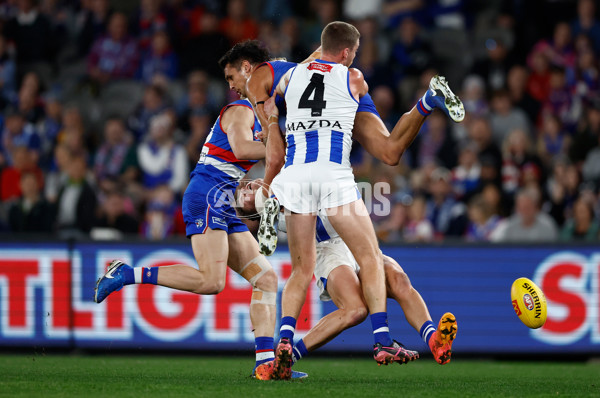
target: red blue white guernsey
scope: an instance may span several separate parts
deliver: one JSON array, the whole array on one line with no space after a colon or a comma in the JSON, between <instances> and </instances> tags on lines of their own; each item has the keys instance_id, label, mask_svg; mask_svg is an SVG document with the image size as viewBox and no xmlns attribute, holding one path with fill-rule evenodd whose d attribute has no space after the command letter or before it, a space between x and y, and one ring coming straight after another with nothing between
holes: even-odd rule
<instances>
[{"instance_id":1,"label":"red blue white guernsey","mask_svg":"<svg viewBox=\"0 0 600 398\"><path fill-rule=\"evenodd\" d=\"M191 175L197 174L203 172L208 172L213 176L238 181L244 177L257 160L238 160L233 152L227 137L227 132L224 131L221 125L221 117L226 110L233 106L244 106L252 110L252 106L247 99L235 101L227 105L222 109L209 134L203 147L197 164ZM255 141L259 141L257 134L261 129L260 124L255 114L254 119L254 124L252 128Z\"/></svg>"}]
</instances>

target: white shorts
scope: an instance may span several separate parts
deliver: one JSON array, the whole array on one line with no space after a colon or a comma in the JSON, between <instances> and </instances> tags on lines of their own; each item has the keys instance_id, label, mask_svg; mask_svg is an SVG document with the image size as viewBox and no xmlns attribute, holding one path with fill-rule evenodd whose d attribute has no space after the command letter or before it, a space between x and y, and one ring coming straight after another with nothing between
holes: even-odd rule
<instances>
[{"instance_id":1,"label":"white shorts","mask_svg":"<svg viewBox=\"0 0 600 398\"><path fill-rule=\"evenodd\" d=\"M340 266L349 266L357 275L360 269L350 250L339 236L326 241L318 242L316 246L316 264L314 274L318 286L320 290L320 300L325 301L331 301L331 297L326 290L326 285L329 274L336 268Z\"/></svg>"},{"instance_id":2,"label":"white shorts","mask_svg":"<svg viewBox=\"0 0 600 398\"><path fill-rule=\"evenodd\" d=\"M305 214L315 213L319 210L338 207L355 201L361 197L354 179L351 167L344 166L329 162L313 162L306 164L293 164L283 169L274 179L271 185L272 190L282 206L291 212Z\"/></svg>"}]
</instances>

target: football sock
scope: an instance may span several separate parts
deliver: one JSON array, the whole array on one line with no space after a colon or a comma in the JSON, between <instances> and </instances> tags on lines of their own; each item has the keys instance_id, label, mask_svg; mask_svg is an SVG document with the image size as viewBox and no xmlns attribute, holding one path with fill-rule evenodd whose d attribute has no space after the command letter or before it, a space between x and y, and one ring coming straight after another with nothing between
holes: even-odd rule
<instances>
[{"instance_id":1,"label":"football sock","mask_svg":"<svg viewBox=\"0 0 600 398\"><path fill-rule=\"evenodd\" d=\"M274 360L274 341L273 337L255 337L255 343L256 361L255 368L261 364L267 362Z\"/></svg>"},{"instance_id":2,"label":"football sock","mask_svg":"<svg viewBox=\"0 0 600 398\"><path fill-rule=\"evenodd\" d=\"M136 283L136 279L135 274L136 270L140 270L141 272L141 268L133 268L129 266L125 265L121 267L121 271L123 283L124 285L128 285Z\"/></svg>"},{"instance_id":3,"label":"football sock","mask_svg":"<svg viewBox=\"0 0 600 398\"><path fill-rule=\"evenodd\" d=\"M293 364L294 363L308 355L308 351L302 339L301 340L297 342L294 346L292 356L293 360Z\"/></svg>"},{"instance_id":4,"label":"football sock","mask_svg":"<svg viewBox=\"0 0 600 398\"><path fill-rule=\"evenodd\" d=\"M290 340L291 341L293 341L293 337L295 332L296 320L295 318L288 316L284 316L281 321L280 334L280 339L286 338Z\"/></svg>"},{"instance_id":5,"label":"football sock","mask_svg":"<svg viewBox=\"0 0 600 398\"><path fill-rule=\"evenodd\" d=\"M137 267L132 269L132 273L134 277L134 281L130 283L124 283L125 285L133 283L140 284L152 284L156 285L157 283L158 273L159 267Z\"/></svg>"},{"instance_id":6,"label":"football sock","mask_svg":"<svg viewBox=\"0 0 600 398\"><path fill-rule=\"evenodd\" d=\"M436 330L435 326L431 320L429 320L424 323L420 329L420 333L421 337L425 343L429 345L429 342L433 334Z\"/></svg>"},{"instance_id":7,"label":"football sock","mask_svg":"<svg viewBox=\"0 0 600 398\"><path fill-rule=\"evenodd\" d=\"M424 116L428 116L432 112L433 106L432 107L433 101L431 98L432 94L430 90L427 90L425 94L423 96L417 103L416 107L420 114Z\"/></svg>"},{"instance_id":8,"label":"football sock","mask_svg":"<svg viewBox=\"0 0 600 398\"><path fill-rule=\"evenodd\" d=\"M387 312L378 312L380 313L375 313L370 316L371 321L373 330L374 339L375 343L380 343L384 346L391 346L393 342L392 341L389 331L387 315Z\"/></svg>"}]
</instances>

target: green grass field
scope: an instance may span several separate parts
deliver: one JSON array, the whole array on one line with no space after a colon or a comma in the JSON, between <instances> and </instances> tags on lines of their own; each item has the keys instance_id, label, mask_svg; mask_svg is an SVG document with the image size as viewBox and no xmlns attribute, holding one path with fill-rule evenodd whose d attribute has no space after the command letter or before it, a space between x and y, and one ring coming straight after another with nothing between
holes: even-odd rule
<instances>
[{"instance_id":1,"label":"green grass field","mask_svg":"<svg viewBox=\"0 0 600 398\"><path fill-rule=\"evenodd\" d=\"M369 397L429 397L436 396L451 397L480 396L503 397L548 396L600 397L600 363L478 361L456 358L449 365L439 366L428 357L406 365L378 366L371 360L343 358L309 358L296 365L296 369L309 372L309 379L288 382L278 381L263 382L251 379L248 375L254 362L248 357L227 358L200 356L193 357L153 356L81 356L32 354L28 355L0 355L0 397L168 397L175 396L198 397L231 396L243 398L265 397L284 398L290 396L315 397L344 397L348 396Z\"/></svg>"}]
</instances>

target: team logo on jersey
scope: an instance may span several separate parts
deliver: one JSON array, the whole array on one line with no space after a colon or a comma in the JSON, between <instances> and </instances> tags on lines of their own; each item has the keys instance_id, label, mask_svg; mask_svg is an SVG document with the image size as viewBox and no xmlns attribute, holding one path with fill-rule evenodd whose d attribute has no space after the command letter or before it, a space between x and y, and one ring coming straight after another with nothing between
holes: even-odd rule
<instances>
[{"instance_id":1,"label":"team logo on jersey","mask_svg":"<svg viewBox=\"0 0 600 398\"><path fill-rule=\"evenodd\" d=\"M224 226L226 226L226 223L224 219L219 217L212 217L212 221L214 224L218 224Z\"/></svg>"},{"instance_id":2,"label":"team logo on jersey","mask_svg":"<svg viewBox=\"0 0 600 398\"><path fill-rule=\"evenodd\" d=\"M328 72L330 72L333 66L328 64L325 64L314 62L310 64L309 63L308 70L316 70L327 73Z\"/></svg>"},{"instance_id":3,"label":"team logo on jersey","mask_svg":"<svg viewBox=\"0 0 600 398\"><path fill-rule=\"evenodd\" d=\"M202 228L204 223L202 219L197 219L196 221L195 219L195 223L197 227L198 228Z\"/></svg>"}]
</instances>

